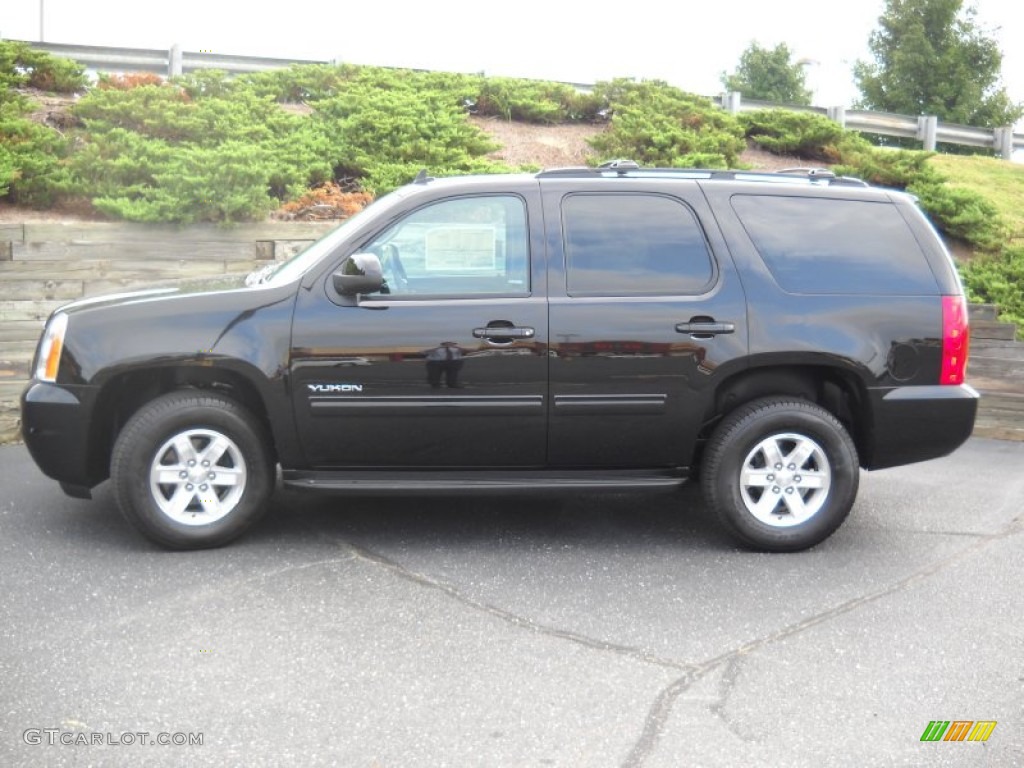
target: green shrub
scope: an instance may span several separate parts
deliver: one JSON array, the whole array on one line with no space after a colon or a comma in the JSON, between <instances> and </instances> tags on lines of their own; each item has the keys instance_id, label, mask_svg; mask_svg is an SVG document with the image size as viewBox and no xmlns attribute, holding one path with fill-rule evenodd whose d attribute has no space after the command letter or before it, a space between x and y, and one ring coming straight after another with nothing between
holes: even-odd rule
<instances>
[{"instance_id":1,"label":"green shrub","mask_svg":"<svg viewBox=\"0 0 1024 768\"><path fill-rule=\"evenodd\" d=\"M1007 226L994 206L978 193L970 189L953 187L941 181L930 179L911 184L907 189L918 197L922 207L945 233L983 251L993 252L1002 248L1008 238Z\"/></svg>"},{"instance_id":2,"label":"green shrub","mask_svg":"<svg viewBox=\"0 0 1024 768\"><path fill-rule=\"evenodd\" d=\"M636 82L617 80L601 84L594 90L612 109L612 119L608 130L590 139L589 144L606 158L618 157L627 158L647 166L732 168L745 146L742 129L736 119L716 106L708 99L688 94L659 81Z\"/></svg>"},{"instance_id":3,"label":"green shrub","mask_svg":"<svg viewBox=\"0 0 1024 768\"><path fill-rule=\"evenodd\" d=\"M11 183L17 179L20 173L15 158L3 144L0 144L0 197L6 196L9 191Z\"/></svg>"},{"instance_id":4,"label":"green shrub","mask_svg":"<svg viewBox=\"0 0 1024 768\"><path fill-rule=\"evenodd\" d=\"M968 262L960 264L960 272L970 300L995 304L999 307L1001 320L1016 323L1018 327L1018 336L1024 336L1024 247L1018 246L1005 248L1001 253L977 257Z\"/></svg>"},{"instance_id":5,"label":"green shrub","mask_svg":"<svg viewBox=\"0 0 1024 768\"><path fill-rule=\"evenodd\" d=\"M169 85L179 87L192 100L207 97L228 97L238 89L239 84L228 76L227 72L220 70L211 69L196 71L171 78Z\"/></svg>"},{"instance_id":6,"label":"green shrub","mask_svg":"<svg viewBox=\"0 0 1024 768\"><path fill-rule=\"evenodd\" d=\"M942 176L927 162L934 154L925 151L889 149L874 147L861 137L853 133L847 133L840 141L837 147L837 154L841 164L832 169L838 174L853 175L875 185L904 189L915 183L942 182Z\"/></svg>"},{"instance_id":7,"label":"green shrub","mask_svg":"<svg viewBox=\"0 0 1024 768\"><path fill-rule=\"evenodd\" d=\"M0 89L5 90L18 87L30 87L49 92L72 93L83 90L89 82L82 66L68 59L57 57L45 52L35 50L25 43L6 41L0 41Z\"/></svg>"},{"instance_id":8,"label":"green shrub","mask_svg":"<svg viewBox=\"0 0 1024 768\"><path fill-rule=\"evenodd\" d=\"M262 148L243 142L231 141L214 148L193 146L178 150L154 166L150 184L137 184L131 187L121 187L111 195L94 197L93 203L97 209L111 215L130 220L149 222L167 221L189 223L198 221L225 222L264 218L277 204L266 192L265 184L268 158Z\"/></svg>"},{"instance_id":9,"label":"green shrub","mask_svg":"<svg viewBox=\"0 0 1024 768\"><path fill-rule=\"evenodd\" d=\"M33 207L45 207L50 205L62 194L70 191L72 180L66 163L70 148L68 140L55 130L31 121L22 115L24 107L19 101L9 101L0 106L0 150L4 151L0 164L0 186L7 188L5 193L13 203Z\"/></svg>"},{"instance_id":10,"label":"green shrub","mask_svg":"<svg viewBox=\"0 0 1024 768\"><path fill-rule=\"evenodd\" d=\"M765 149L776 154L789 154L812 160L826 160L833 159L836 144L841 140L845 132L843 128L833 121L819 114L779 109L772 109L743 113L738 118L746 136Z\"/></svg>"},{"instance_id":11,"label":"green shrub","mask_svg":"<svg viewBox=\"0 0 1024 768\"><path fill-rule=\"evenodd\" d=\"M378 195L412 179L419 170L426 167L435 175L474 172L482 168L508 170L507 166L477 162L478 158L495 149L496 145L481 131L467 121L464 112L443 93L420 94L410 88L382 89L358 85L341 94L315 103L314 124L330 147L330 155L335 161L335 176L353 176L361 179L365 187Z\"/></svg>"}]
</instances>

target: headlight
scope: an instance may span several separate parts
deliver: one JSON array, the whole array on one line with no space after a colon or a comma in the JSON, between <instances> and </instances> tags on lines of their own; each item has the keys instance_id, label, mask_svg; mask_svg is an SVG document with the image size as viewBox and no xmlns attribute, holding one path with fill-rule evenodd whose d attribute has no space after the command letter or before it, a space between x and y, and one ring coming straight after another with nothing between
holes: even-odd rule
<instances>
[{"instance_id":1,"label":"headlight","mask_svg":"<svg viewBox=\"0 0 1024 768\"><path fill-rule=\"evenodd\" d=\"M48 323L41 340L37 359L37 363L34 376L39 381L52 382L56 381L61 356L69 317L63 313L57 313Z\"/></svg>"}]
</instances>

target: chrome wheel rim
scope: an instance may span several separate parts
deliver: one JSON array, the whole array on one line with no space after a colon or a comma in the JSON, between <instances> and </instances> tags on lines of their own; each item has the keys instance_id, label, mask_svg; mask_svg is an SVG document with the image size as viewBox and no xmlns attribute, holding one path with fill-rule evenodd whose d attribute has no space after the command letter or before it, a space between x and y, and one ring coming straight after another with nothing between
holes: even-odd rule
<instances>
[{"instance_id":1,"label":"chrome wheel rim","mask_svg":"<svg viewBox=\"0 0 1024 768\"><path fill-rule=\"evenodd\" d=\"M828 498L832 476L831 470L826 454L819 444L806 436L795 433L780 433L761 440L746 456L740 474L740 487L742 499L747 511L760 522L773 527L790 527L804 523L818 513Z\"/></svg>"},{"instance_id":2,"label":"chrome wheel rim","mask_svg":"<svg viewBox=\"0 0 1024 768\"><path fill-rule=\"evenodd\" d=\"M150 486L153 498L160 511L175 523L192 526L208 525L221 519L234 510L244 494L247 475L245 462L240 449L230 438L216 431L205 429L191 429L179 433L167 440L156 453L150 467Z\"/></svg>"}]
</instances>

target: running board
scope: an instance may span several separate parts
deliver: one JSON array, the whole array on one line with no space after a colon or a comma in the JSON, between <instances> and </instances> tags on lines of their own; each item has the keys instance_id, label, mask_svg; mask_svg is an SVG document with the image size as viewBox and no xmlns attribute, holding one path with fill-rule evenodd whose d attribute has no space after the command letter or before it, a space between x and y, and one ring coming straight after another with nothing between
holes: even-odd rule
<instances>
[{"instance_id":1,"label":"running board","mask_svg":"<svg viewBox=\"0 0 1024 768\"><path fill-rule=\"evenodd\" d=\"M422 495L435 494L439 495L526 492L583 492L590 493L645 490L670 490L682 486L686 481L685 471L676 469L642 470L515 471L403 471L359 470L329 471L283 470L283 486L288 489L339 493L396 495L411 494Z\"/></svg>"}]
</instances>

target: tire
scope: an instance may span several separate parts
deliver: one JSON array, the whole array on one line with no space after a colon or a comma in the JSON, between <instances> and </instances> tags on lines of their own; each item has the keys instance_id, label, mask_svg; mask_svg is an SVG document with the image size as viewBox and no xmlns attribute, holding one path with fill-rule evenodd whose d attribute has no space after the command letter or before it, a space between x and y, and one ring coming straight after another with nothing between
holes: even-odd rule
<instances>
[{"instance_id":1,"label":"tire","mask_svg":"<svg viewBox=\"0 0 1024 768\"><path fill-rule=\"evenodd\" d=\"M111 462L111 478L120 511L145 537L170 549L197 549L221 546L238 537L262 515L275 484L276 474L265 430L251 413L235 401L219 394L196 390L167 393L146 404L130 418L115 442Z\"/></svg>"},{"instance_id":2,"label":"tire","mask_svg":"<svg viewBox=\"0 0 1024 768\"><path fill-rule=\"evenodd\" d=\"M842 424L828 411L807 401L778 397L757 399L733 411L718 426L705 449L701 479L705 501L723 523L741 542L758 550L780 552L805 550L825 540L845 521L856 497L859 481L859 462L856 447Z\"/></svg>"}]
</instances>

